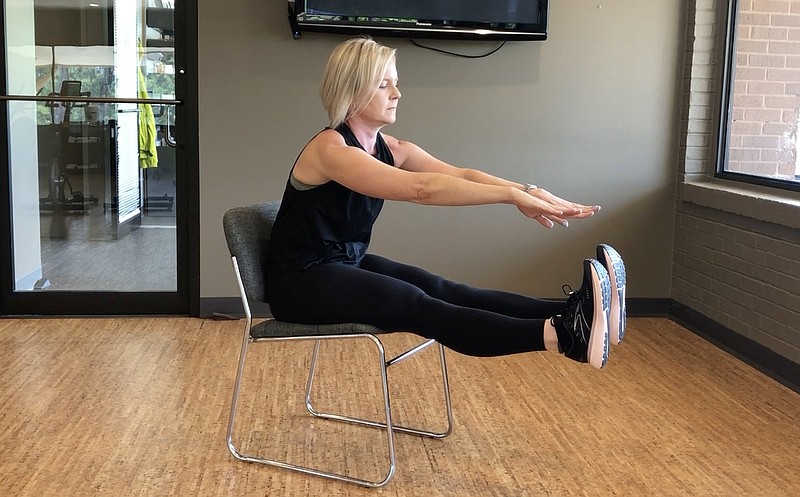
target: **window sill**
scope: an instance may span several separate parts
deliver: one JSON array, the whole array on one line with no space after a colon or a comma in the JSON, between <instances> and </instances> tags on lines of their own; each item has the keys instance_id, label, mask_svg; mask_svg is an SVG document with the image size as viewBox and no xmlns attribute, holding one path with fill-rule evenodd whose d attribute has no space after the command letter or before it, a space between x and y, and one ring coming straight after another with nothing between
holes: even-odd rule
<instances>
[{"instance_id":1,"label":"window sill","mask_svg":"<svg viewBox=\"0 0 800 497\"><path fill-rule=\"evenodd\" d=\"M713 178L687 181L682 184L680 189L679 198L686 202L792 228L800 228L800 193Z\"/></svg>"}]
</instances>

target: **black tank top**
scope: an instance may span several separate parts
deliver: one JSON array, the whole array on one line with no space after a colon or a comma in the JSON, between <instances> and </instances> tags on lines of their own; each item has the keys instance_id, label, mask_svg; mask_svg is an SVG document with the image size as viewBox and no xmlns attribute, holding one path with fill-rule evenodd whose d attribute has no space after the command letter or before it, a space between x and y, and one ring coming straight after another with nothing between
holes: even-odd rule
<instances>
[{"instance_id":1,"label":"black tank top","mask_svg":"<svg viewBox=\"0 0 800 497\"><path fill-rule=\"evenodd\" d=\"M307 269L317 264L336 263L359 265L367 251L373 227L383 205L383 199L369 197L353 191L333 181L308 189L297 189L288 180L281 205L272 229L269 260L269 269L277 274ZM392 153L379 132L376 144L377 151L376 158L389 165L394 166ZM343 124L335 129L343 136L347 145L364 149L348 126Z\"/></svg>"}]
</instances>

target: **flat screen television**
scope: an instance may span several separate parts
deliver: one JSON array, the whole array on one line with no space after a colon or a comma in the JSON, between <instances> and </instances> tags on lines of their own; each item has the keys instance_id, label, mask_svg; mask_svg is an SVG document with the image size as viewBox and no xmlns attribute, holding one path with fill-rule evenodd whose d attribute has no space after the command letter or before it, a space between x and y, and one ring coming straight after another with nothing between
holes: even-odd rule
<instances>
[{"instance_id":1,"label":"flat screen television","mask_svg":"<svg viewBox=\"0 0 800 497\"><path fill-rule=\"evenodd\" d=\"M479 40L543 40L547 39L548 15L548 0L318 0L289 0L289 19L294 37L299 38L304 31L414 38L468 39Z\"/></svg>"}]
</instances>

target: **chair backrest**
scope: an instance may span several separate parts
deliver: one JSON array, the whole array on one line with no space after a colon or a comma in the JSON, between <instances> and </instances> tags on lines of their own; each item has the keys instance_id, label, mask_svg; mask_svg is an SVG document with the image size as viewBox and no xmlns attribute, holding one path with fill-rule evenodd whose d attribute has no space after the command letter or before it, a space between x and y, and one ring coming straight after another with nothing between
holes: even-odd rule
<instances>
[{"instance_id":1,"label":"chair backrest","mask_svg":"<svg viewBox=\"0 0 800 497\"><path fill-rule=\"evenodd\" d=\"M280 206L280 200L252 205L232 208L225 212L223 219L223 227L230 254L236 257L243 285L249 301L254 302L268 302L268 290L266 270L271 231Z\"/></svg>"}]
</instances>

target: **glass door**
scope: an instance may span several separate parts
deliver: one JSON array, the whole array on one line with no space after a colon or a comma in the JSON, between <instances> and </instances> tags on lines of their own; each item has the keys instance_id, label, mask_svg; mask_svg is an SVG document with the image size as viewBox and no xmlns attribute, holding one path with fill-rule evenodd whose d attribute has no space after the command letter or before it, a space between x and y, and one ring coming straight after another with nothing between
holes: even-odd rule
<instances>
[{"instance_id":1,"label":"glass door","mask_svg":"<svg viewBox=\"0 0 800 497\"><path fill-rule=\"evenodd\" d=\"M174 28L183 11L170 0L4 0L5 86L1 91L8 184L2 215L8 219L4 234L1 314L133 314L190 313L190 299L188 205L185 195L191 177L181 128L186 110L185 90L186 64L181 62L186 45L175 45L182 32Z\"/></svg>"}]
</instances>

